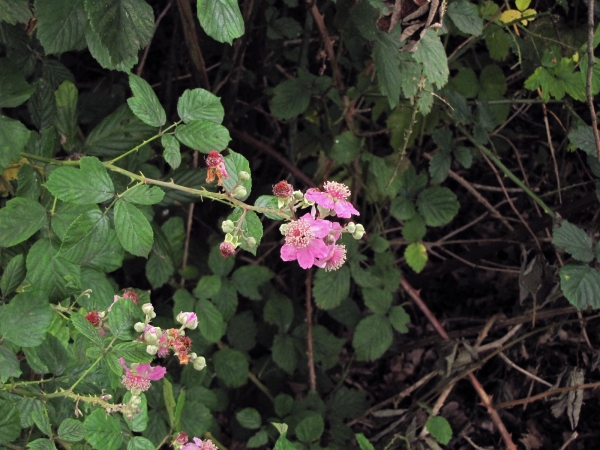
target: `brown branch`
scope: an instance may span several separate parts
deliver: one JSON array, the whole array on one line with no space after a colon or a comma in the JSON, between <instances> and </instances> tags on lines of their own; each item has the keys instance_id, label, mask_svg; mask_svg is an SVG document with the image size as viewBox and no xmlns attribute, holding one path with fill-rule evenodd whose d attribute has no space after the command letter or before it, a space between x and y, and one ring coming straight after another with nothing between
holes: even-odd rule
<instances>
[{"instance_id":1,"label":"brown branch","mask_svg":"<svg viewBox=\"0 0 600 450\"><path fill-rule=\"evenodd\" d=\"M587 101L591 116L592 126L598 159L600 162L600 135L598 129L596 114L593 102L592 86L593 78L593 67L596 63L594 55L594 50L593 46L594 42L594 3L590 2L588 9L588 46L587 50L588 58L587 76L586 85L586 93Z\"/></svg>"},{"instance_id":2,"label":"brown branch","mask_svg":"<svg viewBox=\"0 0 600 450\"><path fill-rule=\"evenodd\" d=\"M312 187L316 187L316 183L306 175L296 166L281 154L274 149L244 132L233 129L229 130L233 137L250 145L261 152L276 160L299 180L303 182L307 186Z\"/></svg>"},{"instance_id":3,"label":"brown branch","mask_svg":"<svg viewBox=\"0 0 600 450\"><path fill-rule=\"evenodd\" d=\"M207 74L206 68L201 49L200 50L199 40L195 25L193 12L192 12L189 0L177 0L181 20L183 28L185 41L192 61L192 74L196 83L205 89L210 90L210 86Z\"/></svg>"},{"instance_id":4,"label":"brown branch","mask_svg":"<svg viewBox=\"0 0 600 450\"><path fill-rule=\"evenodd\" d=\"M307 353L310 387L311 391L316 391L316 378L314 362L313 340L312 329L312 318L313 314L312 305L312 278L313 270L309 269L306 275L306 313L307 335Z\"/></svg>"},{"instance_id":5,"label":"brown branch","mask_svg":"<svg viewBox=\"0 0 600 450\"><path fill-rule=\"evenodd\" d=\"M569 386L553 389L549 390L533 396L521 399L514 400L501 403L496 405L496 408L504 409L524 404L526 404L545 398L549 396L555 395L575 390L591 389L595 388L600 387L600 382L594 382L581 385Z\"/></svg>"},{"instance_id":6,"label":"brown branch","mask_svg":"<svg viewBox=\"0 0 600 450\"><path fill-rule=\"evenodd\" d=\"M308 2L310 6L310 11L321 35L327 56L331 63L334 82L337 89L342 90L344 85L341 74L338 67L337 60L331 39L330 38L325 25L323 16L318 9L316 4L316 0L313 0Z\"/></svg>"},{"instance_id":7,"label":"brown branch","mask_svg":"<svg viewBox=\"0 0 600 450\"><path fill-rule=\"evenodd\" d=\"M506 446L507 450L516 450L517 448L513 442L510 434L506 428L496 409L494 407L490 398L481 384L471 371L467 376L488 412L494 424L499 431ZM437 332L445 340L450 340L449 336L443 327L421 298L419 293L413 288L407 280L403 277L401 281L402 288L406 291L413 301L426 317Z\"/></svg>"}]
</instances>

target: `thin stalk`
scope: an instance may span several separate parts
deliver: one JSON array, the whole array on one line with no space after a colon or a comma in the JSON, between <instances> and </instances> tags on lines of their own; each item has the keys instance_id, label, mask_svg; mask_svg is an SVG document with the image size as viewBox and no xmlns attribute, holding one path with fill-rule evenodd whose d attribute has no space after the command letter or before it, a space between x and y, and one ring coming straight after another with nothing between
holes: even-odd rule
<instances>
[{"instance_id":1,"label":"thin stalk","mask_svg":"<svg viewBox=\"0 0 600 450\"><path fill-rule=\"evenodd\" d=\"M180 121L174 123L170 126L164 130L163 130L156 135L144 141L140 144L126 152L113 159L107 162L110 164L114 164L117 161L122 159L131 154L138 151L140 148L166 134L166 132L173 128L178 126L182 122Z\"/></svg>"}]
</instances>

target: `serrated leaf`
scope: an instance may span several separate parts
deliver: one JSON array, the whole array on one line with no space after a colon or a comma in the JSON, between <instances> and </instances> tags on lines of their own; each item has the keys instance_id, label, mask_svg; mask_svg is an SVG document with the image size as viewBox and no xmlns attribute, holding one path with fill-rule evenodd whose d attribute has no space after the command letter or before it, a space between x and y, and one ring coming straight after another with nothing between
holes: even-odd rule
<instances>
[{"instance_id":1,"label":"serrated leaf","mask_svg":"<svg viewBox=\"0 0 600 450\"><path fill-rule=\"evenodd\" d=\"M561 290L569 302L581 310L591 306L595 309L600 307L600 274L593 268L583 264L565 264L559 271Z\"/></svg>"},{"instance_id":2,"label":"serrated leaf","mask_svg":"<svg viewBox=\"0 0 600 450\"><path fill-rule=\"evenodd\" d=\"M414 59L423 65L423 73L431 84L435 84L440 89L447 83L449 74L447 58L445 50L440 38L433 29L429 29L423 36L416 50L413 54Z\"/></svg>"},{"instance_id":3,"label":"serrated leaf","mask_svg":"<svg viewBox=\"0 0 600 450\"><path fill-rule=\"evenodd\" d=\"M21 122L0 115L0 170L4 171L11 163L19 162L20 157L20 153L24 150L31 133Z\"/></svg>"},{"instance_id":4,"label":"serrated leaf","mask_svg":"<svg viewBox=\"0 0 600 450\"><path fill-rule=\"evenodd\" d=\"M230 273L233 268L235 264L235 260L232 258L223 258L220 253L219 246L215 245L211 250L209 254L208 263L210 270L215 274L220 276L225 277Z\"/></svg>"},{"instance_id":5,"label":"serrated leaf","mask_svg":"<svg viewBox=\"0 0 600 450\"><path fill-rule=\"evenodd\" d=\"M258 448L263 446L268 443L269 437L269 436L266 430L259 430L258 432L247 441L246 446L249 448Z\"/></svg>"},{"instance_id":6,"label":"serrated leaf","mask_svg":"<svg viewBox=\"0 0 600 450\"><path fill-rule=\"evenodd\" d=\"M403 195L398 195L392 202L390 206L390 214L398 220L408 220L412 218L416 213L416 209L413 200Z\"/></svg>"},{"instance_id":7,"label":"serrated leaf","mask_svg":"<svg viewBox=\"0 0 600 450\"><path fill-rule=\"evenodd\" d=\"M241 410L237 412L235 416L237 420L244 428L249 429L258 429L261 425L262 420L259 412L253 408L249 407Z\"/></svg>"},{"instance_id":8,"label":"serrated leaf","mask_svg":"<svg viewBox=\"0 0 600 450\"><path fill-rule=\"evenodd\" d=\"M455 194L450 189L443 187L432 187L424 190L418 195L417 202L417 206L420 213L423 217L427 225L436 227L446 225L455 217L458 212L460 205Z\"/></svg>"},{"instance_id":9,"label":"serrated leaf","mask_svg":"<svg viewBox=\"0 0 600 450\"><path fill-rule=\"evenodd\" d=\"M145 205L152 205L161 202L164 197L165 193L160 187L156 186L151 187L147 185L141 184L125 191L121 196L123 200L131 203Z\"/></svg>"},{"instance_id":10,"label":"serrated leaf","mask_svg":"<svg viewBox=\"0 0 600 450\"><path fill-rule=\"evenodd\" d=\"M272 100L271 107L271 111L273 115L280 119L285 120L293 119L304 112L310 104L311 94L304 81L299 78L284 81L275 87L273 91L275 95Z\"/></svg>"},{"instance_id":11,"label":"serrated leaf","mask_svg":"<svg viewBox=\"0 0 600 450\"><path fill-rule=\"evenodd\" d=\"M278 198L272 195L262 195L257 198L255 202L255 206L272 209L279 210L278 202ZM265 217L274 220L281 220L282 218L277 215L269 213L263 213Z\"/></svg>"},{"instance_id":12,"label":"serrated leaf","mask_svg":"<svg viewBox=\"0 0 600 450\"><path fill-rule=\"evenodd\" d=\"M223 316L211 302L205 299L200 299L196 304L196 308L195 310L198 317L198 328L205 339L209 342L218 342L223 334L224 330Z\"/></svg>"},{"instance_id":13,"label":"serrated leaf","mask_svg":"<svg viewBox=\"0 0 600 450\"><path fill-rule=\"evenodd\" d=\"M18 69L6 58L0 58L0 107L12 108L20 105L26 101L33 94L36 89L36 85L30 85Z\"/></svg>"},{"instance_id":14,"label":"serrated leaf","mask_svg":"<svg viewBox=\"0 0 600 450\"><path fill-rule=\"evenodd\" d=\"M448 421L444 417L440 416L432 416L427 420L426 427L427 431L440 443L443 445L447 445L452 438L452 430Z\"/></svg>"},{"instance_id":15,"label":"serrated leaf","mask_svg":"<svg viewBox=\"0 0 600 450\"><path fill-rule=\"evenodd\" d=\"M330 271L318 270L314 278L313 285L313 296L318 307L325 310L329 310L339 306L344 299L349 296L350 286L350 271L347 266L343 266L335 271Z\"/></svg>"},{"instance_id":16,"label":"serrated leaf","mask_svg":"<svg viewBox=\"0 0 600 450\"><path fill-rule=\"evenodd\" d=\"M67 418L63 420L58 429L58 437L63 440L72 443L78 442L84 438L85 434L84 425L79 421L71 418Z\"/></svg>"},{"instance_id":17,"label":"serrated leaf","mask_svg":"<svg viewBox=\"0 0 600 450\"><path fill-rule=\"evenodd\" d=\"M288 374L292 374L296 369L298 362L298 357L292 337L288 335L277 334L274 338L272 347L271 349L273 361L283 370Z\"/></svg>"},{"instance_id":18,"label":"serrated leaf","mask_svg":"<svg viewBox=\"0 0 600 450\"><path fill-rule=\"evenodd\" d=\"M272 294L265 305L263 315L264 321L273 325L277 325L280 333L286 333L291 325L294 315L292 303L290 299L281 294Z\"/></svg>"},{"instance_id":19,"label":"serrated leaf","mask_svg":"<svg viewBox=\"0 0 600 450\"><path fill-rule=\"evenodd\" d=\"M118 450L122 442L122 434L119 422L114 416L106 414L103 408L97 408L85 419L84 424L86 441L95 448L106 450Z\"/></svg>"},{"instance_id":20,"label":"serrated leaf","mask_svg":"<svg viewBox=\"0 0 600 450\"><path fill-rule=\"evenodd\" d=\"M163 156L166 162L170 165L172 169L176 169L180 166L181 162L180 144L178 140L174 136L170 135L165 135L161 137L161 143L164 148Z\"/></svg>"},{"instance_id":21,"label":"serrated leaf","mask_svg":"<svg viewBox=\"0 0 600 450\"><path fill-rule=\"evenodd\" d=\"M59 167L53 171L44 186L56 197L65 202L83 205L95 203L101 203L114 197L114 186L103 164L96 157L83 157L80 161L80 168L68 167Z\"/></svg>"},{"instance_id":22,"label":"serrated leaf","mask_svg":"<svg viewBox=\"0 0 600 450\"><path fill-rule=\"evenodd\" d=\"M420 243L416 242L411 244L405 249L404 256L408 265L417 273L420 273L426 265L428 259L427 250L425 246Z\"/></svg>"},{"instance_id":23,"label":"serrated leaf","mask_svg":"<svg viewBox=\"0 0 600 450\"><path fill-rule=\"evenodd\" d=\"M324 431L324 421L322 416L317 413L313 413L307 417L302 420L296 427L295 432L299 440L307 444L315 441L320 438Z\"/></svg>"},{"instance_id":24,"label":"serrated leaf","mask_svg":"<svg viewBox=\"0 0 600 450\"><path fill-rule=\"evenodd\" d=\"M452 20L456 26L461 32L475 36L481 35L483 27L483 21L479 14L477 6L465 0L459 0L450 3L447 10L447 14Z\"/></svg>"},{"instance_id":25,"label":"serrated leaf","mask_svg":"<svg viewBox=\"0 0 600 450\"><path fill-rule=\"evenodd\" d=\"M85 33L86 42L89 52L100 65L104 69L121 71L126 73L130 73L133 66L137 64L138 60L138 55L136 54L126 58L122 61L115 63L111 56L107 47L102 42L98 33L92 29L88 22Z\"/></svg>"},{"instance_id":26,"label":"serrated leaf","mask_svg":"<svg viewBox=\"0 0 600 450\"><path fill-rule=\"evenodd\" d=\"M107 49L113 64L117 64L136 56L139 50L148 44L154 32L154 14L151 6L143 0L108 0L100 2L93 0L85 0L85 7L91 27L98 36L101 43Z\"/></svg>"},{"instance_id":27,"label":"serrated leaf","mask_svg":"<svg viewBox=\"0 0 600 450\"><path fill-rule=\"evenodd\" d=\"M33 124L40 130L44 130L54 125L56 117L56 102L54 94L55 88L47 81L43 77L35 81L35 91L29 99L27 105Z\"/></svg>"},{"instance_id":28,"label":"serrated leaf","mask_svg":"<svg viewBox=\"0 0 600 450\"><path fill-rule=\"evenodd\" d=\"M404 238L407 242L412 243L418 242L425 236L426 232L426 226L424 220L421 215L417 214L409 220L407 220L402 228L402 234Z\"/></svg>"},{"instance_id":29,"label":"serrated leaf","mask_svg":"<svg viewBox=\"0 0 600 450\"><path fill-rule=\"evenodd\" d=\"M232 45L233 39L241 37L244 33L244 23L239 6L236 0L198 0L197 5L197 16L202 27L207 34L219 42L226 42Z\"/></svg>"},{"instance_id":30,"label":"serrated leaf","mask_svg":"<svg viewBox=\"0 0 600 450\"><path fill-rule=\"evenodd\" d=\"M251 351L256 345L256 341L257 327L251 311L245 311L236 315L230 319L227 328L227 337L228 341L233 348L243 351Z\"/></svg>"},{"instance_id":31,"label":"serrated leaf","mask_svg":"<svg viewBox=\"0 0 600 450\"><path fill-rule=\"evenodd\" d=\"M155 444L147 438L139 436L135 436L127 443L127 450L155 450L156 448Z\"/></svg>"},{"instance_id":32,"label":"serrated leaf","mask_svg":"<svg viewBox=\"0 0 600 450\"><path fill-rule=\"evenodd\" d=\"M71 315L71 321L74 327L78 331L95 345L95 346L100 347L102 346L102 340L99 334L98 330L95 329L87 319L80 314L75 313Z\"/></svg>"},{"instance_id":33,"label":"serrated leaf","mask_svg":"<svg viewBox=\"0 0 600 450\"><path fill-rule=\"evenodd\" d=\"M31 18L31 12L28 6L28 0L3 0L0 4L0 22L6 22L12 25L19 23L25 23Z\"/></svg>"},{"instance_id":34,"label":"serrated leaf","mask_svg":"<svg viewBox=\"0 0 600 450\"><path fill-rule=\"evenodd\" d=\"M127 362L132 363L150 363L154 359L154 355L149 355L146 350L146 344L139 342L123 342L114 346L113 352L117 358L123 357Z\"/></svg>"},{"instance_id":35,"label":"serrated leaf","mask_svg":"<svg viewBox=\"0 0 600 450\"><path fill-rule=\"evenodd\" d=\"M447 177L450 169L451 163L451 157L449 151L439 151L435 153L430 161L429 167L429 171L431 178L431 182L437 184L442 183Z\"/></svg>"},{"instance_id":36,"label":"serrated leaf","mask_svg":"<svg viewBox=\"0 0 600 450\"><path fill-rule=\"evenodd\" d=\"M7 444L12 442L19 437L21 431L21 427L18 409L14 407L14 403L0 398L0 444Z\"/></svg>"},{"instance_id":37,"label":"serrated leaf","mask_svg":"<svg viewBox=\"0 0 600 450\"><path fill-rule=\"evenodd\" d=\"M152 247L154 239L154 234L151 225L137 207L129 203L122 201L117 201L114 208L115 228L119 241L125 250L137 256L147 257Z\"/></svg>"},{"instance_id":38,"label":"serrated leaf","mask_svg":"<svg viewBox=\"0 0 600 450\"><path fill-rule=\"evenodd\" d=\"M594 259L593 244L591 239L585 231L563 219L560 225L553 230L553 236L552 243L556 246L563 249L572 255L577 260L588 263Z\"/></svg>"},{"instance_id":39,"label":"serrated leaf","mask_svg":"<svg viewBox=\"0 0 600 450\"><path fill-rule=\"evenodd\" d=\"M70 226L65 233L59 253L59 256L75 264L85 265L100 251L108 237L110 224L109 218L98 210L91 210L79 216Z\"/></svg>"},{"instance_id":40,"label":"serrated leaf","mask_svg":"<svg viewBox=\"0 0 600 450\"><path fill-rule=\"evenodd\" d=\"M362 293L365 304L370 310L377 314L386 314L391 306L393 298L391 292L382 289L376 288L363 288Z\"/></svg>"},{"instance_id":41,"label":"serrated leaf","mask_svg":"<svg viewBox=\"0 0 600 450\"><path fill-rule=\"evenodd\" d=\"M353 346L356 352L358 361L368 361L377 359L382 356L392 343L393 339L393 333L390 321L387 317L380 315L374 315L363 318L359 323L356 328L353 339Z\"/></svg>"},{"instance_id":42,"label":"serrated leaf","mask_svg":"<svg viewBox=\"0 0 600 450\"><path fill-rule=\"evenodd\" d=\"M406 325L410 323L410 318L403 307L398 305L391 308L389 314L389 318L394 329L401 333L408 333L408 329Z\"/></svg>"},{"instance_id":43,"label":"serrated leaf","mask_svg":"<svg viewBox=\"0 0 600 450\"><path fill-rule=\"evenodd\" d=\"M229 349L222 349L213 354L213 360L214 368L218 378L227 386L231 388L237 388L242 386L247 383L248 377L249 363L245 356L242 352L233 349Z\"/></svg>"},{"instance_id":44,"label":"serrated leaf","mask_svg":"<svg viewBox=\"0 0 600 450\"><path fill-rule=\"evenodd\" d=\"M572 145L580 149L593 158L597 158L597 152L595 144L595 140L592 127L588 125L584 124L579 124L571 130L568 136L571 144Z\"/></svg>"},{"instance_id":45,"label":"serrated leaf","mask_svg":"<svg viewBox=\"0 0 600 450\"><path fill-rule=\"evenodd\" d=\"M264 266L248 265L239 268L232 274L232 281L239 293L252 300L261 300L262 296L258 289L261 286L269 281L273 277L273 273Z\"/></svg>"},{"instance_id":46,"label":"serrated leaf","mask_svg":"<svg viewBox=\"0 0 600 450\"><path fill-rule=\"evenodd\" d=\"M129 74L129 85L135 97L129 98L127 102L131 110L140 120L148 125L155 127L160 127L166 123L166 114L154 91L147 81L140 77L134 74Z\"/></svg>"},{"instance_id":47,"label":"serrated leaf","mask_svg":"<svg viewBox=\"0 0 600 450\"><path fill-rule=\"evenodd\" d=\"M20 243L28 239L39 230L46 221L46 211L44 207L37 202L24 197L17 197L8 201L4 208L0 209L0 247L10 247Z\"/></svg>"},{"instance_id":48,"label":"serrated leaf","mask_svg":"<svg viewBox=\"0 0 600 450\"><path fill-rule=\"evenodd\" d=\"M231 191L238 185L242 186L246 189L247 193L245 196L239 197L240 200L245 201L251 193L252 187L252 177L245 181L239 180L239 175L240 171L244 171L251 175L251 170L247 158L240 154L230 150L228 155L224 157L224 161L229 178L223 180L224 187ZM261 240L257 240L258 244Z\"/></svg>"},{"instance_id":49,"label":"serrated leaf","mask_svg":"<svg viewBox=\"0 0 600 450\"><path fill-rule=\"evenodd\" d=\"M195 120L207 120L218 124L222 123L224 116L224 109L221 103L220 98L208 91L200 88L190 90L185 90L178 101L177 110L180 118L186 123Z\"/></svg>"},{"instance_id":50,"label":"serrated leaf","mask_svg":"<svg viewBox=\"0 0 600 450\"><path fill-rule=\"evenodd\" d=\"M0 383L6 383L10 377L18 378L23 373L20 369L20 363L15 354L11 349L4 345L0 345Z\"/></svg>"},{"instance_id":51,"label":"serrated leaf","mask_svg":"<svg viewBox=\"0 0 600 450\"><path fill-rule=\"evenodd\" d=\"M380 39L376 41L373 47L373 56L378 77L378 84L380 92L386 96L391 108L395 108L399 103L402 84L398 82L403 76L400 67L398 56L398 50L399 44L391 39L387 35L383 36L379 35Z\"/></svg>"},{"instance_id":52,"label":"serrated leaf","mask_svg":"<svg viewBox=\"0 0 600 450\"><path fill-rule=\"evenodd\" d=\"M221 125L205 119L195 119L186 124L178 126L174 134L180 142L189 147L207 154L215 150L220 151L226 148L231 139L228 130Z\"/></svg>"},{"instance_id":53,"label":"serrated leaf","mask_svg":"<svg viewBox=\"0 0 600 450\"><path fill-rule=\"evenodd\" d=\"M349 131L345 131L334 138L334 143L330 153L329 157L339 164L348 164L358 157L360 153L363 144L362 140Z\"/></svg>"},{"instance_id":54,"label":"serrated leaf","mask_svg":"<svg viewBox=\"0 0 600 450\"><path fill-rule=\"evenodd\" d=\"M469 169L472 165L473 161L473 154L470 148L460 146L462 147L457 147L454 151L454 155L456 159L465 169Z\"/></svg>"},{"instance_id":55,"label":"serrated leaf","mask_svg":"<svg viewBox=\"0 0 600 450\"><path fill-rule=\"evenodd\" d=\"M41 344L52 321L52 313L47 298L42 294L38 292L21 293L14 297L8 305L4 307L3 313L0 319L0 333L6 339L16 345L24 347L35 347Z\"/></svg>"},{"instance_id":56,"label":"serrated leaf","mask_svg":"<svg viewBox=\"0 0 600 450\"><path fill-rule=\"evenodd\" d=\"M87 22L87 18L84 9L84 0L62 0L59 2L52 0L35 0L35 6L36 18L38 23L37 30L37 37L44 48L46 54L58 54L73 50L82 50L85 46L85 30Z\"/></svg>"},{"instance_id":57,"label":"serrated leaf","mask_svg":"<svg viewBox=\"0 0 600 450\"><path fill-rule=\"evenodd\" d=\"M74 84L70 81L66 79L59 87L55 93L56 109L56 121L55 119L56 128L61 137L61 142L62 146L65 150L70 152L74 149L76 142L75 142L77 131L77 113L78 91Z\"/></svg>"}]
</instances>

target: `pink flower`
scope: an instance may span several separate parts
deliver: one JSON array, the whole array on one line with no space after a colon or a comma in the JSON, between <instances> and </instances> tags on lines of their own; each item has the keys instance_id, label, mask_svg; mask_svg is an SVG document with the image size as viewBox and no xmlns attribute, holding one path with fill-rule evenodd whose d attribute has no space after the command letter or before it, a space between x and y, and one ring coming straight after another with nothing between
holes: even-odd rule
<instances>
[{"instance_id":1,"label":"pink flower","mask_svg":"<svg viewBox=\"0 0 600 450\"><path fill-rule=\"evenodd\" d=\"M198 320L196 314L192 312L180 312L177 316L176 318L177 322L181 323L186 328L188 328L192 330L196 328L198 324Z\"/></svg>"},{"instance_id":2,"label":"pink flower","mask_svg":"<svg viewBox=\"0 0 600 450\"><path fill-rule=\"evenodd\" d=\"M211 440L207 439L203 441L201 439L194 437L193 439L194 443L188 443L183 446L181 450L218 450Z\"/></svg>"},{"instance_id":3,"label":"pink flower","mask_svg":"<svg viewBox=\"0 0 600 450\"><path fill-rule=\"evenodd\" d=\"M220 252L222 257L226 258L230 256L235 255L235 247L229 242L222 242L220 245Z\"/></svg>"},{"instance_id":4,"label":"pink flower","mask_svg":"<svg viewBox=\"0 0 600 450\"><path fill-rule=\"evenodd\" d=\"M343 218L349 218L353 215L361 215L347 199L350 195L350 190L346 185L336 182L326 182L324 185L324 192L314 188L308 189L305 195L306 199L324 208L334 210L338 217Z\"/></svg>"},{"instance_id":5,"label":"pink flower","mask_svg":"<svg viewBox=\"0 0 600 450\"><path fill-rule=\"evenodd\" d=\"M327 245L321 240L328 235L333 224L327 220L315 219L308 213L298 219L288 224L285 230L285 243L281 249L281 257L283 261L290 261L297 260L300 266L305 269L312 267L316 258L323 258L327 256L328 252Z\"/></svg>"},{"instance_id":6,"label":"pink flower","mask_svg":"<svg viewBox=\"0 0 600 450\"><path fill-rule=\"evenodd\" d=\"M328 271L332 271L337 270L345 263L347 251L344 245L332 245L328 247L328 253L327 257L323 258L318 258L315 265Z\"/></svg>"},{"instance_id":7,"label":"pink flower","mask_svg":"<svg viewBox=\"0 0 600 450\"><path fill-rule=\"evenodd\" d=\"M226 170L226 167L223 156L218 152L212 150L206 158L207 169L207 173L206 182L208 183L212 182L216 177L218 180L218 184L221 185L222 183L222 178L229 179L229 176Z\"/></svg>"},{"instance_id":8,"label":"pink flower","mask_svg":"<svg viewBox=\"0 0 600 450\"><path fill-rule=\"evenodd\" d=\"M164 367L160 366L151 367L150 364L132 364L131 369L126 366L124 358L119 358L120 363L126 373L123 375L122 380L123 385L129 390L138 390L139 392L143 392L149 389L151 385L150 381L154 381L162 379L166 373L166 369Z\"/></svg>"}]
</instances>

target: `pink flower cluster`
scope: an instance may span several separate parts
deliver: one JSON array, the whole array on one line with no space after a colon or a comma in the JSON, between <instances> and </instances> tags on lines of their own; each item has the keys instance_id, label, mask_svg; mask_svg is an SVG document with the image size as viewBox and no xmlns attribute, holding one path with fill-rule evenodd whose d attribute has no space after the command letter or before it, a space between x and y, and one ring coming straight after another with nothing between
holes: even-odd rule
<instances>
[{"instance_id":1,"label":"pink flower cluster","mask_svg":"<svg viewBox=\"0 0 600 450\"><path fill-rule=\"evenodd\" d=\"M207 439L203 441L201 439L194 437L193 439L194 443L186 443L180 450L217 450L217 448L211 440Z\"/></svg>"},{"instance_id":2,"label":"pink flower cluster","mask_svg":"<svg viewBox=\"0 0 600 450\"><path fill-rule=\"evenodd\" d=\"M136 390L139 393L147 391L151 386L151 381L156 381L162 379L166 373L166 369L161 366L157 366L153 367L149 364L132 364L130 368L126 366L124 358L120 358L119 361L125 372L122 378L122 382L126 389L135 393Z\"/></svg>"},{"instance_id":3,"label":"pink flower cluster","mask_svg":"<svg viewBox=\"0 0 600 450\"><path fill-rule=\"evenodd\" d=\"M313 213L308 213L284 226L282 230L285 236L285 242L280 253L282 260L287 261L297 260L300 266L305 269L315 266L330 271L339 269L344 263L346 259L346 249L344 245L336 244L342 233L343 227L338 223L316 217L316 212L313 207ZM326 182L322 191L318 189L309 189L304 196L305 200L319 206L319 213L324 217L331 215L336 215L341 218L348 218L359 213L347 199L350 195L350 189L342 183L334 182Z\"/></svg>"}]
</instances>

